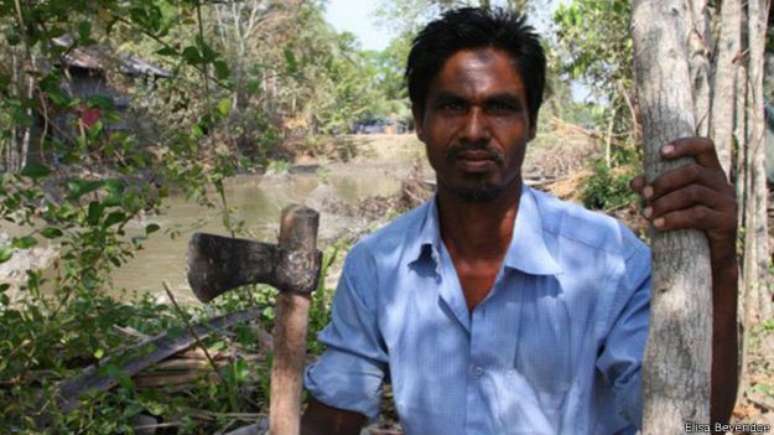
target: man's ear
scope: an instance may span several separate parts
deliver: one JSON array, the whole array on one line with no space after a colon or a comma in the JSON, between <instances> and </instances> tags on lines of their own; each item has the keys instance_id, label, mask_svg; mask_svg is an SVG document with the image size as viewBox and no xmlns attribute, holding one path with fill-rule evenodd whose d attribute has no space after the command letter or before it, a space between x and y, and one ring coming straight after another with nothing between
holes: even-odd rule
<instances>
[{"instance_id":1,"label":"man's ear","mask_svg":"<svg viewBox=\"0 0 774 435\"><path fill-rule=\"evenodd\" d=\"M415 129L417 136L420 141L424 142L423 117L423 111L416 105L412 105L412 114L413 116Z\"/></svg>"}]
</instances>

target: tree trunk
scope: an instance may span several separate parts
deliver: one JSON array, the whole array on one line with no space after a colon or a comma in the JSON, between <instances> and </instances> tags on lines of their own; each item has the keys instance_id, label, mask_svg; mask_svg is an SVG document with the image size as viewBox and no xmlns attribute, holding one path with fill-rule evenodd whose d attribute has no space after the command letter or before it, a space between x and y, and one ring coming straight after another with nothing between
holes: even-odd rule
<instances>
[{"instance_id":1,"label":"tree trunk","mask_svg":"<svg viewBox=\"0 0 774 435\"><path fill-rule=\"evenodd\" d=\"M710 34L709 27L710 19L707 7L707 0L689 0L691 11L691 16L688 41L690 74L693 87L694 110L696 126L696 134L703 136L709 136L711 98L710 77Z\"/></svg>"},{"instance_id":2,"label":"tree trunk","mask_svg":"<svg viewBox=\"0 0 774 435\"><path fill-rule=\"evenodd\" d=\"M705 235L698 231L674 231L660 233L653 231L652 292L649 337L643 364L643 435L683 434L685 422L709 422L712 328L711 272L708 246ZM635 0L633 4L632 27L637 85L643 123L646 175L650 181L665 170L687 163L683 161L665 163L660 158L660 147L676 138L695 135L696 124L687 46L691 12L680 0Z\"/></svg>"},{"instance_id":3,"label":"tree trunk","mask_svg":"<svg viewBox=\"0 0 774 435\"><path fill-rule=\"evenodd\" d=\"M748 149L750 157L748 161L751 167L749 172L751 189L748 206L748 217L752 219L745 233L752 245L744 250L746 255L754 250L755 261L750 264L753 269L745 271L746 284L756 289L756 294L750 302L758 311L757 318L751 320L756 323L771 317L771 295L767 287L768 251L767 208L767 188L765 166L766 124L764 113L763 79L764 73L764 57L766 38L766 26L769 8L769 0L750 0L748 4L749 40L749 97L748 101L749 133Z\"/></svg>"},{"instance_id":4,"label":"tree trunk","mask_svg":"<svg viewBox=\"0 0 774 435\"><path fill-rule=\"evenodd\" d=\"M738 98L737 133L739 144L740 175L738 182L741 222L744 226L744 246L740 306L743 331L741 369L741 392L749 389L750 333L753 327L761 321L771 317L771 293L768 287L768 270L767 193L765 166L765 124L763 94L763 63L765 40L765 31L769 2L765 0L749 0L744 20L742 47L747 49L746 61L740 69L745 72L739 91L745 93Z\"/></svg>"},{"instance_id":5,"label":"tree trunk","mask_svg":"<svg viewBox=\"0 0 774 435\"><path fill-rule=\"evenodd\" d=\"M715 57L713 84L713 92L710 129L710 136L715 144L721 165L725 173L731 176L733 144L732 144L736 97L736 86L735 82L738 66L734 61L740 53L741 24L742 22L740 1L724 1L721 6L720 17L720 30Z\"/></svg>"}]
</instances>

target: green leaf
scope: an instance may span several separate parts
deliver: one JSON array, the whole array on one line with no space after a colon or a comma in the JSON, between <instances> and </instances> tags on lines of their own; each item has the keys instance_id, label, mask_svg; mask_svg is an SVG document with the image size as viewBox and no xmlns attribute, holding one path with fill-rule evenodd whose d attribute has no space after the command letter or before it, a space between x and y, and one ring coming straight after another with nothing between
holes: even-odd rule
<instances>
[{"instance_id":1,"label":"green leaf","mask_svg":"<svg viewBox=\"0 0 774 435\"><path fill-rule=\"evenodd\" d=\"M286 64L287 73L292 75L296 73L298 69L298 63L295 56L293 52L290 48L285 48L284 53Z\"/></svg>"},{"instance_id":2,"label":"green leaf","mask_svg":"<svg viewBox=\"0 0 774 435\"><path fill-rule=\"evenodd\" d=\"M14 238L12 245L16 248L21 249L28 249L38 244L37 239L31 236L24 236L19 238Z\"/></svg>"},{"instance_id":3,"label":"green leaf","mask_svg":"<svg viewBox=\"0 0 774 435\"><path fill-rule=\"evenodd\" d=\"M192 139L196 140L199 139L204 136L204 129L198 124L194 124L191 128L191 133Z\"/></svg>"},{"instance_id":4,"label":"green leaf","mask_svg":"<svg viewBox=\"0 0 774 435\"><path fill-rule=\"evenodd\" d=\"M155 52L159 55L162 56L176 56L180 53L172 47L165 47Z\"/></svg>"},{"instance_id":5,"label":"green leaf","mask_svg":"<svg viewBox=\"0 0 774 435\"><path fill-rule=\"evenodd\" d=\"M93 225L97 225L101 219L104 209L104 205L96 201L92 201L88 206L87 219L88 224Z\"/></svg>"},{"instance_id":6,"label":"green leaf","mask_svg":"<svg viewBox=\"0 0 774 435\"><path fill-rule=\"evenodd\" d=\"M160 228L161 227L157 224L153 223L150 224L145 227L146 234L150 234L155 232L159 230Z\"/></svg>"},{"instance_id":7,"label":"green leaf","mask_svg":"<svg viewBox=\"0 0 774 435\"><path fill-rule=\"evenodd\" d=\"M67 187L69 191L68 199L72 200L76 200L84 195L92 192L98 189L104 185L104 182L99 180L81 180L77 179L75 180L71 180L67 182Z\"/></svg>"},{"instance_id":8,"label":"green leaf","mask_svg":"<svg viewBox=\"0 0 774 435\"><path fill-rule=\"evenodd\" d=\"M36 180L48 176L52 171L47 167L38 163L28 163L21 172L22 176L28 177Z\"/></svg>"},{"instance_id":9,"label":"green leaf","mask_svg":"<svg viewBox=\"0 0 774 435\"><path fill-rule=\"evenodd\" d=\"M88 97L87 104L92 107L97 107L104 110L112 110L114 107L114 102L112 98L101 95L97 95Z\"/></svg>"},{"instance_id":10,"label":"green leaf","mask_svg":"<svg viewBox=\"0 0 774 435\"><path fill-rule=\"evenodd\" d=\"M123 193L125 189L125 185L122 181L115 179L104 180L104 185L108 194L106 198L104 199L103 204L108 207L118 206L118 205L122 204L123 199Z\"/></svg>"},{"instance_id":11,"label":"green leaf","mask_svg":"<svg viewBox=\"0 0 774 435\"><path fill-rule=\"evenodd\" d=\"M216 77L220 80L227 80L230 76L230 70L227 64L223 61L218 60L213 63Z\"/></svg>"},{"instance_id":12,"label":"green leaf","mask_svg":"<svg viewBox=\"0 0 774 435\"><path fill-rule=\"evenodd\" d=\"M188 64L195 65L203 63L203 59L197 47L192 46L188 46L183 50L182 55L183 58Z\"/></svg>"},{"instance_id":13,"label":"green leaf","mask_svg":"<svg viewBox=\"0 0 774 435\"><path fill-rule=\"evenodd\" d=\"M18 32L11 30L9 30L6 34L6 39L11 46L15 46L21 43L22 39Z\"/></svg>"},{"instance_id":14,"label":"green leaf","mask_svg":"<svg viewBox=\"0 0 774 435\"><path fill-rule=\"evenodd\" d=\"M0 263L3 263L9 261L12 256L14 251L12 247L10 246L2 246L4 247L0 247Z\"/></svg>"},{"instance_id":15,"label":"green leaf","mask_svg":"<svg viewBox=\"0 0 774 435\"><path fill-rule=\"evenodd\" d=\"M109 227L118 223L124 222L126 219L126 214L122 212L118 211L114 211L108 215L103 224L104 227Z\"/></svg>"},{"instance_id":16,"label":"green leaf","mask_svg":"<svg viewBox=\"0 0 774 435\"><path fill-rule=\"evenodd\" d=\"M10 284L8 283L4 283L0 284L0 293L2 293L6 291L10 288Z\"/></svg>"},{"instance_id":17,"label":"green leaf","mask_svg":"<svg viewBox=\"0 0 774 435\"><path fill-rule=\"evenodd\" d=\"M116 257L113 256L109 257L110 262L117 267L119 267L122 265L121 260Z\"/></svg>"},{"instance_id":18,"label":"green leaf","mask_svg":"<svg viewBox=\"0 0 774 435\"><path fill-rule=\"evenodd\" d=\"M217 108L219 112L223 117L227 117L229 114L231 110L231 101L229 98L225 98L221 100L220 100L217 106Z\"/></svg>"},{"instance_id":19,"label":"green leaf","mask_svg":"<svg viewBox=\"0 0 774 435\"><path fill-rule=\"evenodd\" d=\"M79 37L81 41L89 41L91 33L92 27L91 22L85 20L79 23L78 28Z\"/></svg>"},{"instance_id":20,"label":"green leaf","mask_svg":"<svg viewBox=\"0 0 774 435\"><path fill-rule=\"evenodd\" d=\"M63 233L60 229L53 227L47 227L41 231L41 233L45 238L50 239L60 237L64 234Z\"/></svg>"},{"instance_id":21,"label":"green leaf","mask_svg":"<svg viewBox=\"0 0 774 435\"><path fill-rule=\"evenodd\" d=\"M217 57L217 53L201 38L197 37L197 43L199 46L199 50L202 56L204 62L210 63L214 61Z\"/></svg>"}]
</instances>

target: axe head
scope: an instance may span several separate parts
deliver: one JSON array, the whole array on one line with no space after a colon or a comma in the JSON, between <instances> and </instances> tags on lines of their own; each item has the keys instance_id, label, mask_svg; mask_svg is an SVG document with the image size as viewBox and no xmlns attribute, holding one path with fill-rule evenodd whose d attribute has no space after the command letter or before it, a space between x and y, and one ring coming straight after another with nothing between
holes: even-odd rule
<instances>
[{"instance_id":1,"label":"axe head","mask_svg":"<svg viewBox=\"0 0 774 435\"><path fill-rule=\"evenodd\" d=\"M275 254L276 246L244 239L237 239L202 233L195 233L191 238L188 251L188 280L197 298L203 302L208 302L226 291L240 286L257 283L265 283L271 278Z\"/></svg>"},{"instance_id":2,"label":"axe head","mask_svg":"<svg viewBox=\"0 0 774 435\"><path fill-rule=\"evenodd\" d=\"M197 298L203 302L208 302L223 293L237 287L252 284L268 284L284 292L309 293L317 287L322 260L322 253L315 248L319 216L315 210L297 206L290 206L283 211L279 244L270 244L244 239L231 238L203 233L195 233L191 238L188 251L188 280Z\"/></svg>"}]
</instances>

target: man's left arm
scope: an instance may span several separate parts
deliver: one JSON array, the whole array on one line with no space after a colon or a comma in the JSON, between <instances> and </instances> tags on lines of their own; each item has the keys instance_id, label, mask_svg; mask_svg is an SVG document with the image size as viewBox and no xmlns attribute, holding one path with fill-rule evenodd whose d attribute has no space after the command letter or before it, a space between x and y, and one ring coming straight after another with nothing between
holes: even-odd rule
<instances>
[{"instance_id":1,"label":"man's left arm","mask_svg":"<svg viewBox=\"0 0 774 435\"><path fill-rule=\"evenodd\" d=\"M738 267L736 253L737 223L737 204L735 192L720 164L712 141L705 138L684 138L672 142L661 148L661 156L667 160L693 156L696 162L666 172L648 185L642 175L632 181L632 189L644 197L645 203L643 214L657 230L696 229L704 231L708 238L711 259L713 290L713 359L711 369L711 404L710 411L712 422L728 423L734 405L737 391L737 315Z\"/></svg>"}]
</instances>

